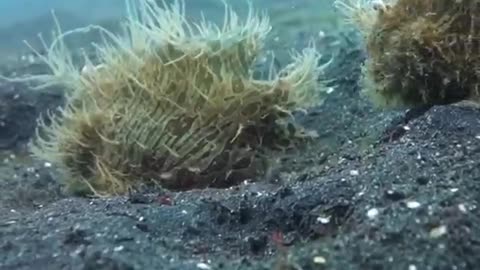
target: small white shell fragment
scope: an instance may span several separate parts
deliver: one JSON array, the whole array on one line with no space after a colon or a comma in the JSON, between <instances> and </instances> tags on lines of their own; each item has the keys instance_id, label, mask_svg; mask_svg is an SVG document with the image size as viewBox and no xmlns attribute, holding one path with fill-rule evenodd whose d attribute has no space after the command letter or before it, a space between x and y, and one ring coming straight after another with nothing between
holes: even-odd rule
<instances>
[{"instance_id":1,"label":"small white shell fragment","mask_svg":"<svg viewBox=\"0 0 480 270\"><path fill-rule=\"evenodd\" d=\"M330 222L331 218L331 216L327 216L329 217L317 217L317 221L321 223L322 224L328 224Z\"/></svg>"},{"instance_id":2,"label":"small white shell fragment","mask_svg":"<svg viewBox=\"0 0 480 270\"><path fill-rule=\"evenodd\" d=\"M431 238L438 238L446 234L447 232L447 226L443 225L437 227L432 229L429 234Z\"/></svg>"},{"instance_id":3,"label":"small white shell fragment","mask_svg":"<svg viewBox=\"0 0 480 270\"><path fill-rule=\"evenodd\" d=\"M351 176L358 176L359 175L359 171L357 170L351 170L350 173Z\"/></svg>"},{"instance_id":4,"label":"small white shell fragment","mask_svg":"<svg viewBox=\"0 0 480 270\"><path fill-rule=\"evenodd\" d=\"M407 207L411 209L415 209L420 207L422 205L419 202L415 201L408 201L406 204Z\"/></svg>"},{"instance_id":5,"label":"small white shell fragment","mask_svg":"<svg viewBox=\"0 0 480 270\"><path fill-rule=\"evenodd\" d=\"M379 212L380 211L376 208L371 208L373 209L368 210L367 215L368 218L373 219L378 216Z\"/></svg>"},{"instance_id":6,"label":"small white shell fragment","mask_svg":"<svg viewBox=\"0 0 480 270\"><path fill-rule=\"evenodd\" d=\"M327 262L325 258L321 256L316 256L313 258L313 262L316 264L325 264Z\"/></svg>"},{"instance_id":7,"label":"small white shell fragment","mask_svg":"<svg viewBox=\"0 0 480 270\"><path fill-rule=\"evenodd\" d=\"M208 270L212 269L208 264L204 263L197 263L197 268L204 270Z\"/></svg>"},{"instance_id":8,"label":"small white shell fragment","mask_svg":"<svg viewBox=\"0 0 480 270\"><path fill-rule=\"evenodd\" d=\"M458 208L461 212L466 213L467 211L467 209L465 205L464 204L460 204L459 203Z\"/></svg>"}]
</instances>

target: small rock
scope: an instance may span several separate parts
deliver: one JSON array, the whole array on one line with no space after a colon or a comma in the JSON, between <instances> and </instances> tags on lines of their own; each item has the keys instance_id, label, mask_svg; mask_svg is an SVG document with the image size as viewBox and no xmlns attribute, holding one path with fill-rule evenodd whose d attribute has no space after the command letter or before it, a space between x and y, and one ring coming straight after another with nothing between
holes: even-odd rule
<instances>
[{"instance_id":1,"label":"small rock","mask_svg":"<svg viewBox=\"0 0 480 270\"><path fill-rule=\"evenodd\" d=\"M95 253L85 258L85 262L83 268L85 270L109 269L124 270L132 270L135 268L134 267L128 264L116 259L110 258L106 256L100 252L95 252Z\"/></svg>"},{"instance_id":2,"label":"small rock","mask_svg":"<svg viewBox=\"0 0 480 270\"><path fill-rule=\"evenodd\" d=\"M87 235L87 232L84 230L77 228L71 228L71 231L67 233L64 239L63 243L68 245L72 244L73 245L78 245L83 244L87 245L91 242L86 239Z\"/></svg>"},{"instance_id":3,"label":"small rock","mask_svg":"<svg viewBox=\"0 0 480 270\"><path fill-rule=\"evenodd\" d=\"M13 249L15 246L12 242L8 241L5 242L5 243L0 246L0 250L4 251L5 252L9 252L7 251L13 250Z\"/></svg>"},{"instance_id":4,"label":"small rock","mask_svg":"<svg viewBox=\"0 0 480 270\"><path fill-rule=\"evenodd\" d=\"M423 176L419 176L418 178L417 176L416 182L421 185L425 185L429 183L429 179L427 177Z\"/></svg>"},{"instance_id":5,"label":"small rock","mask_svg":"<svg viewBox=\"0 0 480 270\"><path fill-rule=\"evenodd\" d=\"M385 197L388 199L395 201L403 200L406 197L404 193L400 191L390 189L385 192Z\"/></svg>"},{"instance_id":6,"label":"small rock","mask_svg":"<svg viewBox=\"0 0 480 270\"><path fill-rule=\"evenodd\" d=\"M135 227L139 229L140 231L144 232L148 232L150 231L150 227L148 226L149 225L143 222L139 222L135 224Z\"/></svg>"},{"instance_id":7,"label":"small rock","mask_svg":"<svg viewBox=\"0 0 480 270\"><path fill-rule=\"evenodd\" d=\"M258 253L264 249L267 245L267 238L266 236L262 236L260 237L249 237L247 240L248 243L251 251L253 253Z\"/></svg>"},{"instance_id":8,"label":"small rock","mask_svg":"<svg viewBox=\"0 0 480 270\"><path fill-rule=\"evenodd\" d=\"M130 194L128 201L133 204L146 204L150 203L150 200L146 195L138 193L133 193L135 194Z\"/></svg>"}]
</instances>

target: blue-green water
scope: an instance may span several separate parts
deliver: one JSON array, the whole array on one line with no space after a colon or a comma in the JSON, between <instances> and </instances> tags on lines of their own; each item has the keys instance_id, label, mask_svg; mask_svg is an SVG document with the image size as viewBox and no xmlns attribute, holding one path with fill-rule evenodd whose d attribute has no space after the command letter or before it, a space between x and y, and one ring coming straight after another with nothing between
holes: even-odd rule
<instances>
[{"instance_id":1,"label":"blue-green water","mask_svg":"<svg viewBox=\"0 0 480 270\"><path fill-rule=\"evenodd\" d=\"M49 34L53 26L51 10L54 10L63 28L67 29L92 24L110 25L122 18L125 12L125 0L103 0L99 1L87 0L70 1L60 0L0 0L0 55L3 59L17 56L28 51L22 40L35 41L38 33ZM297 40L299 35L315 35L336 26L340 20L340 16L333 11L332 0L252 0L254 9L261 12L265 12L269 15L273 29L271 37L285 45L294 47L293 43ZM197 18L203 12L209 21L221 22L224 8L221 0L185 0L188 15L193 18ZM247 9L247 0L227 0L226 2L242 17Z\"/></svg>"},{"instance_id":2,"label":"blue-green water","mask_svg":"<svg viewBox=\"0 0 480 270\"><path fill-rule=\"evenodd\" d=\"M103 0L99 1L89 0L67 1L63 0L2 0L0 3L0 27L10 26L16 23L23 22L27 22L31 19L43 15L53 9L70 13L77 17L83 18L84 20L91 21L114 17L123 15L124 9L124 0ZM308 7L308 11L313 11L320 14L324 11L318 9L323 6L323 9L328 9L331 0L316 1L314 0L257 0L253 2L256 7L274 10L283 9L303 9ZM200 9L204 10L215 9L221 6L221 1L217 0L185 0L189 9ZM244 6L245 0L226 1L233 6Z\"/></svg>"}]
</instances>

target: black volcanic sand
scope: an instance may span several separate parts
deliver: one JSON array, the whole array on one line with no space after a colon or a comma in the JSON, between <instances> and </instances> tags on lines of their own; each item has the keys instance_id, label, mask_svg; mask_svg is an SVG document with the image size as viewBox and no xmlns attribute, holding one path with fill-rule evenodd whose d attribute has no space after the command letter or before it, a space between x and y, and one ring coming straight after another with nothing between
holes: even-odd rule
<instances>
[{"instance_id":1,"label":"black volcanic sand","mask_svg":"<svg viewBox=\"0 0 480 270\"><path fill-rule=\"evenodd\" d=\"M63 194L60 183L62 178L49 164L31 159L24 153L25 144L33 133L37 115L62 103L60 91L33 92L24 85L0 82L0 146L3 150L0 159L0 269L274 269L281 270L336 269L398 269L407 270L476 269L480 263L480 215L478 206L480 195L480 111L474 106L440 106L408 111L376 111L359 93L357 82L363 54L349 32L326 37L319 47L329 48L336 57L327 74L336 90L323 105L305 115L298 115L298 121L320 133L317 141L283 157L266 178L229 189L209 189L175 193L165 191L147 192L112 198L80 198Z\"/></svg>"}]
</instances>

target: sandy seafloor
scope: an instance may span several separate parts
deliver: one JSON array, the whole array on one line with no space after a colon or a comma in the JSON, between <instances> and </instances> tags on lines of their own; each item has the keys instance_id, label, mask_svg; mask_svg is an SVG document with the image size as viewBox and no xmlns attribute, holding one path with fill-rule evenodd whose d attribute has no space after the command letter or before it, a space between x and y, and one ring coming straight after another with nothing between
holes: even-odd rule
<instances>
[{"instance_id":1,"label":"sandy seafloor","mask_svg":"<svg viewBox=\"0 0 480 270\"><path fill-rule=\"evenodd\" d=\"M34 92L25 85L0 82L0 145L1 149L0 180L0 269L283 269L308 269L425 270L480 269L480 212L478 207L480 196L480 111L472 106L440 106L407 111L377 110L362 96L357 83L364 54L355 32L339 24L338 17L324 1L278 1L273 7L264 1L254 2L261 8L269 7L274 28L266 49L275 51L282 65L290 48L302 49L310 35L317 37L317 46L325 55L326 60L333 56L334 60L326 74L335 90L324 104L297 119L307 127L316 130L320 136L311 144L285 156L280 167L267 178L228 189L209 189L175 193L149 193L104 199L74 197L62 192L60 175L43 161L30 159L24 148L33 133L37 116L46 110L62 104L62 89ZM18 44L21 39L35 40L37 31L49 31L51 20L49 14L24 23L0 30L2 63L1 70L6 74L45 71L44 67L28 57ZM80 17L58 12L60 19L66 28L85 24ZM210 14L221 11L212 4L187 1L193 12L200 8L207 9ZM106 20L98 23L114 28L115 22Z\"/></svg>"}]
</instances>

